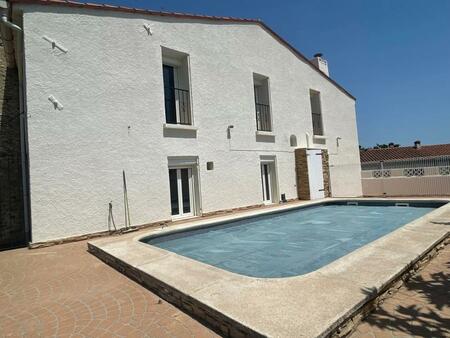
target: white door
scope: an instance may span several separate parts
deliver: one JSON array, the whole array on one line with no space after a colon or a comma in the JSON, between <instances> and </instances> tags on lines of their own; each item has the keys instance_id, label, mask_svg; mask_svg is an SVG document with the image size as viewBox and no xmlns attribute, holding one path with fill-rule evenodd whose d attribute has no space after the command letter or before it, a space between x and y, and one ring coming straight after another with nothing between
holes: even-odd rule
<instances>
[{"instance_id":1,"label":"white door","mask_svg":"<svg viewBox=\"0 0 450 338\"><path fill-rule=\"evenodd\" d=\"M273 199L272 178L272 169L270 163L263 163L265 162L261 163L261 179L262 183L263 201L266 205L267 204L273 203Z\"/></svg>"},{"instance_id":2,"label":"white door","mask_svg":"<svg viewBox=\"0 0 450 338\"><path fill-rule=\"evenodd\" d=\"M307 150L308 175L309 180L310 196L311 200L323 198L325 197L324 188L323 176L322 159L322 152L319 150Z\"/></svg>"},{"instance_id":3,"label":"white door","mask_svg":"<svg viewBox=\"0 0 450 338\"><path fill-rule=\"evenodd\" d=\"M193 190L192 168L174 168L169 170L170 195L171 203L171 212L172 216L177 217L185 217L194 215Z\"/></svg>"}]
</instances>

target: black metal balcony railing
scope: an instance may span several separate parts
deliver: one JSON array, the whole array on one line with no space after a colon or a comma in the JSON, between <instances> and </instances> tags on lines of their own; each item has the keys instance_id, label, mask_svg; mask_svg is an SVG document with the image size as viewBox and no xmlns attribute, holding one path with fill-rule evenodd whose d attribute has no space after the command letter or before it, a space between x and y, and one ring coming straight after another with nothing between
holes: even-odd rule
<instances>
[{"instance_id":1,"label":"black metal balcony railing","mask_svg":"<svg viewBox=\"0 0 450 338\"><path fill-rule=\"evenodd\" d=\"M256 109L256 116L257 130L260 131L270 131L272 130L271 126L270 107L269 105L259 103L255 103Z\"/></svg>"},{"instance_id":2,"label":"black metal balcony railing","mask_svg":"<svg viewBox=\"0 0 450 338\"><path fill-rule=\"evenodd\" d=\"M323 130L322 119L321 114L313 113L312 116L313 130L313 134L316 135L323 135Z\"/></svg>"},{"instance_id":3,"label":"black metal balcony railing","mask_svg":"<svg viewBox=\"0 0 450 338\"><path fill-rule=\"evenodd\" d=\"M190 107L190 98L188 90L171 87L165 87L165 101L166 123L177 124L191 125L192 123Z\"/></svg>"}]
</instances>

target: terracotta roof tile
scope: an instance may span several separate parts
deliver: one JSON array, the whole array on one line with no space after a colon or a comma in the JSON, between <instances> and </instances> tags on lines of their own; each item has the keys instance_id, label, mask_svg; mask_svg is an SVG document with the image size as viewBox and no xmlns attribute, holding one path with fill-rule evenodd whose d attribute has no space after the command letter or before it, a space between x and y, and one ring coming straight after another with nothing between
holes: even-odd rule
<instances>
[{"instance_id":1,"label":"terracotta roof tile","mask_svg":"<svg viewBox=\"0 0 450 338\"><path fill-rule=\"evenodd\" d=\"M450 156L450 144L440 144L436 145L423 145L419 148L411 147L383 148L379 149L370 149L360 152L360 158L362 163L369 162L375 162L393 160L409 159L426 157L445 156Z\"/></svg>"},{"instance_id":2,"label":"terracotta roof tile","mask_svg":"<svg viewBox=\"0 0 450 338\"><path fill-rule=\"evenodd\" d=\"M329 81L345 94L354 100L356 100L356 98L335 81L321 71L307 58L300 52L275 32L260 19L249 19L232 17L200 15L196 14L169 12L157 11L145 9L132 8L105 4L97 4L80 2L68 0L9 0L10 3L25 4L54 5L73 7L78 7L101 10L118 11L122 12L135 13L157 16L168 16L189 19L212 20L219 21L238 22L258 24L299 58L301 59L316 71L323 77Z\"/></svg>"}]
</instances>

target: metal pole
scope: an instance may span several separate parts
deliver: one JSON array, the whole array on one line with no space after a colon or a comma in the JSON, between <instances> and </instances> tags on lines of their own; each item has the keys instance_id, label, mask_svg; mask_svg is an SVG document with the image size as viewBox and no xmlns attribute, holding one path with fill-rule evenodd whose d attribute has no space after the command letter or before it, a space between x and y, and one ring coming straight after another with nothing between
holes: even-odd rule
<instances>
[{"instance_id":1,"label":"metal pole","mask_svg":"<svg viewBox=\"0 0 450 338\"><path fill-rule=\"evenodd\" d=\"M130 218L129 207L127 192L127 189L125 172L123 169L123 180L124 198L124 210L125 224L125 228L128 229L131 224Z\"/></svg>"}]
</instances>

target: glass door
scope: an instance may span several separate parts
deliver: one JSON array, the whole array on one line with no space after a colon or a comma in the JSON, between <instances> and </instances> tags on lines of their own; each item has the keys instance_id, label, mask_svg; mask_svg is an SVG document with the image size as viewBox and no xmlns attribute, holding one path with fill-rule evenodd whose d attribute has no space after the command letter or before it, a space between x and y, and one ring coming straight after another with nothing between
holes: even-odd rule
<instances>
[{"instance_id":1,"label":"glass door","mask_svg":"<svg viewBox=\"0 0 450 338\"><path fill-rule=\"evenodd\" d=\"M189 216L193 216L193 195L192 168L178 168L176 169L169 169L170 196L171 202L171 212L172 216L182 217Z\"/></svg>"},{"instance_id":2,"label":"glass door","mask_svg":"<svg viewBox=\"0 0 450 338\"><path fill-rule=\"evenodd\" d=\"M271 168L270 163L261 163L261 178L262 182L263 200L264 203L272 203L272 191Z\"/></svg>"}]
</instances>

